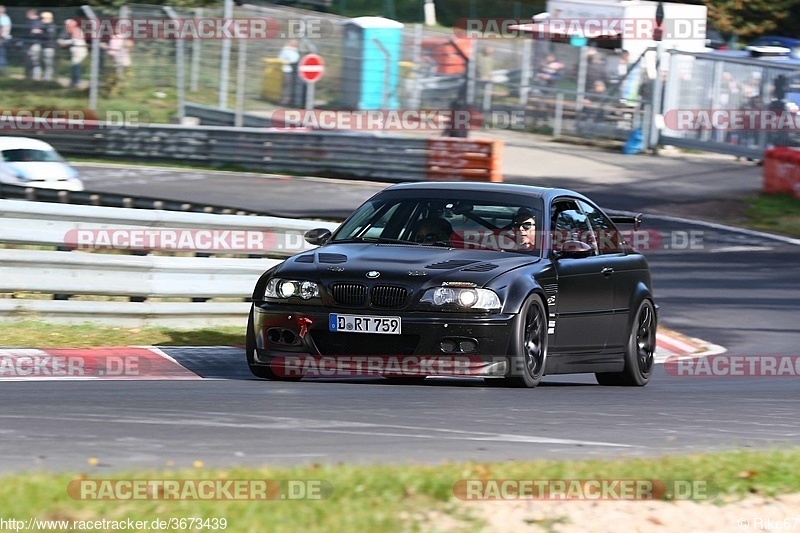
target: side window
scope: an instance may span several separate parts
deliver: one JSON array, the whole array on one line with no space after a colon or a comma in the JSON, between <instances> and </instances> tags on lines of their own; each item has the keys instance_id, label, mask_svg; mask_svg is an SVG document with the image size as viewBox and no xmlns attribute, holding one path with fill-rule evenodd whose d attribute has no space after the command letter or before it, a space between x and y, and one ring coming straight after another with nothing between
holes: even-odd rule
<instances>
[{"instance_id":1,"label":"side window","mask_svg":"<svg viewBox=\"0 0 800 533\"><path fill-rule=\"evenodd\" d=\"M552 249L559 249L564 242L574 240L580 241L588 244L594 248L594 255L598 255L597 240L589 224L588 218L580 209L576 201L572 200L562 200L554 203L551 208L551 230L552 228L551 242Z\"/></svg>"},{"instance_id":2,"label":"side window","mask_svg":"<svg viewBox=\"0 0 800 533\"><path fill-rule=\"evenodd\" d=\"M600 254L614 254L622 252L622 237L619 232L609 218L598 208L584 201L579 201L579 204L587 218L589 223L594 231L597 241L597 246Z\"/></svg>"}]
</instances>

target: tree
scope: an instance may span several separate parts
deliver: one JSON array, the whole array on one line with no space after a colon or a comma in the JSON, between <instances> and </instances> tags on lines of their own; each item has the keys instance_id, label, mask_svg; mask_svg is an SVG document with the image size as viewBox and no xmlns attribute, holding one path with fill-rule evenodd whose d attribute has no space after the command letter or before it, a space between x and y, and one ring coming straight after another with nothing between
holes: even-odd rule
<instances>
[{"instance_id":1,"label":"tree","mask_svg":"<svg viewBox=\"0 0 800 533\"><path fill-rule=\"evenodd\" d=\"M711 23L722 33L736 35L746 40L768 33L787 34L792 33L797 23L792 18L793 7L796 14L800 0L703 0L708 9L708 15Z\"/></svg>"}]
</instances>

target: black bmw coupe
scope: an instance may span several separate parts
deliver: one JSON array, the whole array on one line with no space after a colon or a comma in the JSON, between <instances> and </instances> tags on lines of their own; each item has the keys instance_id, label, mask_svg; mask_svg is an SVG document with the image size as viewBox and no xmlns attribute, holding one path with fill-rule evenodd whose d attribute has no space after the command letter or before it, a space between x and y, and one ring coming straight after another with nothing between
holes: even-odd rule
<instances>
[{"instance_id":1,"label":"black bmw coupe","mask_svg":"<svg viewBox=\"0 0 800 533\"><path fill-rule=\"evenodd\" d=\"M305 239L319 248L297 254L262 275L255 286L246 339L247 362L254 376L293 381L309 376L346 375L355 369L407 382L441 374L481 376L488 385L535 387L545 374L594 373L601 385L646 386L654 365L657 319L649 268L644 256L631 248L615 224L638 224L638 217L609 217L588 198L568 190L505 184L460 182L400 184L386 188L362 205L332 233L323 229L307 231Z\"/></svg>"}]
</instances>

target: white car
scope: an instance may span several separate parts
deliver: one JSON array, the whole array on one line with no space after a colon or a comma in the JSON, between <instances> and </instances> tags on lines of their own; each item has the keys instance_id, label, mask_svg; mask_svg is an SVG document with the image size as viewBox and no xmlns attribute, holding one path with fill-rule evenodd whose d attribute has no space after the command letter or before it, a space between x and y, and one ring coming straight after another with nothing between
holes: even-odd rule
<instances>
[{"instance_id":1,"label":"white car","mask_svg":"<svg viewBox=\"0 0 800 533\"><path fill-rule=\"evenodd\" d=\"M32 187L73 191L84 191L83 183L78 177L77 171L68 164L52 146L45 142L30 138L5 136L0 138L0 183Z\"/></svg>"}]
</instances>

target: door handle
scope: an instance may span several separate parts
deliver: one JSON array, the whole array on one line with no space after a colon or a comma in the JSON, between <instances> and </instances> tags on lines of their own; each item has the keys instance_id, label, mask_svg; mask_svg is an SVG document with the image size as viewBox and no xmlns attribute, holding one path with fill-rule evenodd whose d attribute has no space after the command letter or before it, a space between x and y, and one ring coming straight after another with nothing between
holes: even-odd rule
<instances>
[{"instance_id":1,"label":"door handle","mask_svg":"<svg viewBox=\"0 0 800 533\"><path fill-rule=\"evenodd\" d=\"M607 277L611 275L614 271L615 270L611 267L604 267L601 271L602 274Z\"/></svg>"}]
</instances>

